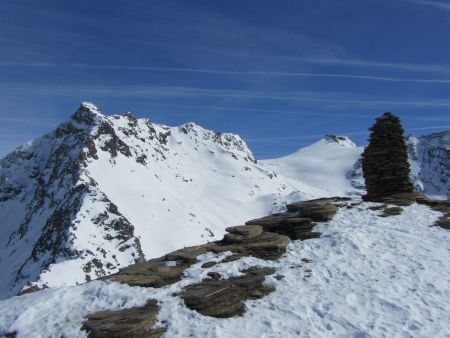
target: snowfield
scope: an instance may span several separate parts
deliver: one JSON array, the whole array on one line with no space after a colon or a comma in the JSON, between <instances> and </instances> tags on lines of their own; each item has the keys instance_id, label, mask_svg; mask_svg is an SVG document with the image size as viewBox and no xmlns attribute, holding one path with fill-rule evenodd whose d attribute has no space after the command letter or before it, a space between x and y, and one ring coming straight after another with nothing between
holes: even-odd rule
<instances>
[{"instance_id":1,"label":"snowfield","mask_svg":"<svg viewBox=\"0 0 450 338\"><path fill-rule=\"evenodd\" d=\"M265 166L295 182L301 182L306 186L311 188L306 188L305 191L312 190L312 187L320 191L320 197L345 196L353 193L355 189L348 178L348 175L360 157L364 148L356 146L348 137L344 136L326 135L326 137L307 147L300 149L292 154L280 158L260 161Z\"/></svg>"},{"instance_id":2,"label":"snowfield","mask_svg":"<svg viewBox=\"0 0 450 338\"><path fill-rule=\"evenodd\" d=\"M82 337L86 334L80 331L82 320L89 313L104 309L120 309L144 304L146 299L153 298L160 302L161 310L158 316L158 323L167 323L166 337L235 337L237 332L244 337L450 337L450 231L431 226L441 214L421 205L406 206L402 215L383 218L368 208L375 204L363 203L352 208L341 208L330 222L320 224L316 229L323 233L321 238L290 243L286 254L278 261L266 261L248 257L232 262L222 263L208 269L201 269L202 263L213 259L219 261L224 255L207 254L200 257L200 262L187 269L182 281L160 289L132 287L115 283L96 281L78 286L53 288L0 302L0 333L18 331L18 337ZM180 298L171 295L187 285L200 281L210 271L217 271L225 278L238 275L239 271L253 265L272 266L278 270L275 274L266 278L267 283L275 284L276 291L259 300L246 301L247 311L244 316L230 319L217 319L203 316L186 308ZM277 274L285 276L280 281L274 278Z\"/></svg>"}]
</instances>

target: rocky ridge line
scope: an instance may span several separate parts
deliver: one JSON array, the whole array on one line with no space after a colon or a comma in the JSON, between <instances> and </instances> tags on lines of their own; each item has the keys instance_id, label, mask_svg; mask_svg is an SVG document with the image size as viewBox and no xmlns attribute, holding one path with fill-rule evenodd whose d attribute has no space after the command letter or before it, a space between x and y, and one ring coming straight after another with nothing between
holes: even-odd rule
<instances>
[{"instance_id":1,"label":"rocky ridge line","mask_svg":"<svg viewBox=\"0 0 450 338\"><path fill-rule=\"evenodd\" d=\"M115 274L100 279L125 283L131 286L152 287L157 288L172 284L182 279L183 274L186 269L197 262L197 257L208 252L218 253L232 251L232 255L218 263L239 259L245 256L252 256L267 260L276 260L283 255L290 240L315 238L321 235L312 231L317 222L329 221L338 210L338 206L342 206L350 199L344 198L325 198L306 202L300 202L287 206L288 213L274 215L250 221L245 225L226 228L227 233L222 240L178 250L156 259L126 267ZM181 297L188 308L195 310L203 315L224 318L242 315L245 311L245 300L261 298L275 290L273 286L263 284L266 276L275 273L275 269L255 266L241 272L245 275L236 278L222 279L219 273L212 272L208 273L209 278L195 284L186 286L177 296ZM155 300L149 300L144 307L117 311L104 311L89 315L83 329L88 331L90 337L158 337L164 332L163 328L154 328L158 307ZM215 262L203 263L202 268L214 267Z\"/></svg>"}]
</instances>

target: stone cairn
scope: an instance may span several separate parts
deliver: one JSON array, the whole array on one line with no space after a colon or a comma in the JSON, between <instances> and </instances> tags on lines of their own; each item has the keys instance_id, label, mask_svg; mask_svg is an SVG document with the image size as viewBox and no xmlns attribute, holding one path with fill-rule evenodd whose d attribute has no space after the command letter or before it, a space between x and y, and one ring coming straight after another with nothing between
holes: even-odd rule
<instances>
[{"instance_id":1,"label":"stone cairn","mask_svg":"<svg viewBox=\"0 0 450 338\"><path fill-rule=\"evenodd\" d=\"M384 113L382 116L376 119L376 123L369 129L372 132L370 136L369 143L362 155L362 166L367 192L363 199L369 201L382 202L398 194L405 196L414 195L414 189L409 177L410 170L408 161L407 148L403 136L404 131L401 125L399 118L390 113Z\"/></svg>"}]
</instances>

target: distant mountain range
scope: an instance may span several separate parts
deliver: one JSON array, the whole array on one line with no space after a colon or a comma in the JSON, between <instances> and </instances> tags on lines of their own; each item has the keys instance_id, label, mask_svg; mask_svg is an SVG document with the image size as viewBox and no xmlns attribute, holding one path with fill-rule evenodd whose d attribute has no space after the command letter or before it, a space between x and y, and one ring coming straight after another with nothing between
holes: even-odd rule
<instances>
[{"instance_id":1,"label":"distant mountain range","mask_svg":"<svg viewBox=\"0 0 450 338\"><path fill-rule=\"evenodd\" d=\"M56 130L22 146L0 160L0 269L0 299L9 297L28 287L48 287L77 284L116 272L120 268L141 260L159 256L175 249L221 238L226 227L273 212L281 211L287 202L325 196L362 194L364 187L358 160L362 151L347 137L330 135L310 146L283 158L257 161L243 140L237 135L209 131L193 123L172 127L156 124L146 119L137 119L130 113L106 117L95 104L84 102L67 123L61 124ZM407 140L414 183L417 189L435 197L450 198L450 131L421 137L410 136Z\"/></svg>"}]
</instances>

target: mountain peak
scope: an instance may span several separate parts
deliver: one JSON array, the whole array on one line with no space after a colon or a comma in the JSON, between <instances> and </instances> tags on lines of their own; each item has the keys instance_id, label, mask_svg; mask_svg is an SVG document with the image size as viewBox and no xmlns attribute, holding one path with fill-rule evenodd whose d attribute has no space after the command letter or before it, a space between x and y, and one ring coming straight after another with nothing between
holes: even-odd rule
<instances>
[{"instance_id":1,"label":"mountain peak","mask_svg":"<svg viewBox=\"0 0 450 338\"><path fill-rule=\"evenodd\" d=\"M72 116L72 120L73 120L79 123L91 125L92 124L96 121L103 118L104 114L102 113L100 108L93 103L92 102L88 102L84 101L86 102L82 102L80 106L77 110Z\"/></svg>"},{"instance_id":2,"label":"mountain peak","mask_svg":"<svg viewBox=\"0 0 450 338\"><path fill-rule=\"evenodd\" d=\"M331 135L325 135L325 140L329 143L336 143L342 146L354 148L355 147L357 147L355 143L347 136Z\"/></svg>"}]
</instances>

